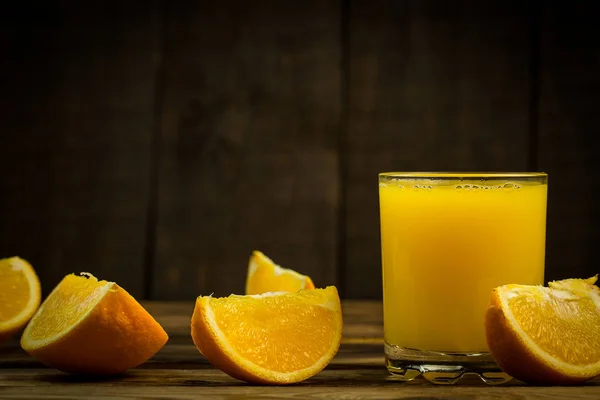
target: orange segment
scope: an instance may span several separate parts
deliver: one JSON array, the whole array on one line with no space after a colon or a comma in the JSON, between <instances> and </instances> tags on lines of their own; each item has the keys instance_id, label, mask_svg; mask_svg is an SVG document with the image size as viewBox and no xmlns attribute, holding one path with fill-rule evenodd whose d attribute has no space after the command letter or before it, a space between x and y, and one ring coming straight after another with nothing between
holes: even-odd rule
<instances>
[{"instance_id":1,"label":"orange segment","mask_svg":"<svg viewBox=\"0 0 600 400\"><path fill-rule=\"evenodd\" d=\"M0 344L6 341L26 325L39 306L41 299L41 292L39 280L32 266L26 261L18 257L12 257L0 260Z\"/></svg>"},{"instance_id":2,"label":"orange segment","mask_svg":"<svg viewBox=\"0 0 600 400\"><path fill-rule=\"evenodd\" d=\"M68 275L58 284L39 308L25 329L21 339L21 345L24 350L47 365L66 372L88 374L119 374L146 361L164 345L168 338L164 330L142 306L128 293L114 282L100 281L91 275L83 273L84 276Z\"/></svg>"},{"instance_id":3,"label":"orange segment","mask_svg":"<svg viewBox=\"0 0 600 400\"><path fill-rule=\"evenodd\" d=\"M302 381L315 375L328 365L337 352L340 344L342 331L342 317L339 296L336 288L332 286L323 289L305 290L292 293L284 292L242 296L234 295L224 298L214 298L210 296L198 297L191 323L191 332L194 342L202 354L215 366L232 377L251 383L274 384L288 384Z\"/></svg>"},{"instance_id":4,"label":"orange segment","mask_svg":"<svg viewBox=\"0 0 600 400\"><path fill-rule=\"evenodd\" d=\"M291 269L283 268L275 263L260 251L254 251L250 258L249 262L246 285L246 294L260 294L268 292L294 292L305 289L313 289L315 287L310 277L301 274Z\"/></svg>"},{"instance_id":5,"label":"orange segment","mask_svg":"<svg viewBox=\"0 0 600 400\"><path fill-rule=\"evenodd\" d=\"M496 288L493 292L485 321L486 337L491 353L502 369L510 375L525 382L537 384L573 384L580 383L600 374L600 294L600 290L596 285L597 276L589 279L570 279L548 283L549 287L523 285L507 285Z\"/></svg>"}]
</instances>

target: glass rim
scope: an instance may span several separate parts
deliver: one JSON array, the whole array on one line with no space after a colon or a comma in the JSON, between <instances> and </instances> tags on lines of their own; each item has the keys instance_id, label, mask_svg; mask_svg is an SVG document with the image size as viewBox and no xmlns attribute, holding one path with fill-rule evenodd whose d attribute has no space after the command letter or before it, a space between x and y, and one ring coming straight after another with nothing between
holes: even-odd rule
<instances>
[{"instance_id":1,"label":"glass rim","mask_svg":"<svg viewBox=\"0 0 600 400\"><path fill-rule=\"evenodd\" d=\"M394 178L417 179L426 179L430 178L437 179L459 179L463 178L470 179L503 179L507 178L520 179L518 178L525 179L547 178L548 174L544 172L485 172L467 171L463 172L457 171L432 171L428 172L422 171L424 172L382 172L377 175L381 178Z\"/></svg>"}]
</instances>

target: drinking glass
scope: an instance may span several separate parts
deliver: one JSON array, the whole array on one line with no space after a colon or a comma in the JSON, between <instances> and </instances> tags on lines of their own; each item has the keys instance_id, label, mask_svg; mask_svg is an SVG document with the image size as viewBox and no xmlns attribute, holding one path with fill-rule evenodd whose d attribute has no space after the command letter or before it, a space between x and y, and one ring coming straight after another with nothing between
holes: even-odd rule
<instances>
[{"instance_id":1,"label":"drinking glass","mask_svg":"<svg viewBox=\"0 0 600 400\"><path fill-rule=\"evenodd\" d=\"M450 384L457 382L467 373L474 373L488 384L504 383L511 378L500 370L489 353L485 338L484 317L494 287L510 283L540 285L544 283L547 186L547 173L513 173L391 172L379 174L380 225L381 231L385 352L387 369L399 380L410 380L421 375L433 383Z\"/></svg>"}]
</instances>

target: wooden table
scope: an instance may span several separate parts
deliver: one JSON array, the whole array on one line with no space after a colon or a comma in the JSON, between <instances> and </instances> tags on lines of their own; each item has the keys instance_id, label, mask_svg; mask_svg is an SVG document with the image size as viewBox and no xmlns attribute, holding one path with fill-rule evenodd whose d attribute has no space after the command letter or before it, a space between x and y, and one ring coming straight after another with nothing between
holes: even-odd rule
<instances>
[{"instance_id":1,"label":"wooden table","mask_svg":"<svg viewBox=\"0 0 600 400\"><path fill-rule=\"evenodd\" d=\"M150 361L118 378L90 381L68 375L45 367L22 351L16 340L0 349L0 399L32 399L39 398L56 399L113 398L130 399L134 398L155 399L179 398L186 399L208 398L217 399L300 398L353 399L366 398L389 399L405 398L416 399L479 399L502 398L537 399L600 399L600 377L579 387L532 387L515 381L503 386L487 386L476 379L466 378L457 386L436 386L420 379L407 383L392 381L383 365L382 344L382 303L347 301L343 303L344 317L344 340L339 352L330 365L315 377L294 386L253 386L233 379L211 366L194 347L189 334L189 326L193 303L171 303L149 302L144 304L171 336L167 345Z\"/></svg>"}]
</instances>

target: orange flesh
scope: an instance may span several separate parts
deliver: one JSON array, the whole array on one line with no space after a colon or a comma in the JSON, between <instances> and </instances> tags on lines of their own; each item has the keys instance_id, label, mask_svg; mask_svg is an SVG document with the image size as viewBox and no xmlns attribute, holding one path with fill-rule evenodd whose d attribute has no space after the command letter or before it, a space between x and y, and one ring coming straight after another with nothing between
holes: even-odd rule
<instances>
[{"instance_id":1,"label":"orange flesh","mask_svg":"<svg viewBox=\"0 0 600 400\"><path fill-rule=\"evenodd\" d=\"M16 274L9 265L8 267L0 268L0 321L7 321L13 318L22 312L29 302L30 298L30 290L28 281L24 273Z\"/></svg>"},{"instance_id":2,"label":"orange flesh","mask_svg":"<svg viewBox=\"0 0 600 400\"><path fill-rule=\"evenodd\" d=\"M285 272L279 275L276 275L273 267L261 267L263 268L258 268L252 277L251 291L255 294L263 293L271 291L276 287L276 291L295 292L313 286L307 282L307 278L300 279L296 276L290 273Z\"/></svg>"},{"instance_id":3,"label":"orange flesh","mask_svg":"<svg viewBox=\"0 0 600 400\"><path fill-rule=\"evenodd\" d=\"M303 289L314 289L315 287L310 277L299 273L293 270L284 268L276 264L269 258L260 251L254 251L250 259L245 294L260 294L268 292L296 292Z\"/></svg>"},{"instance_id":4,"label":"orange flesh","mask_svg":"<svg viewBox=\"0 0 600 400\"><path fill-rule=\"evenodd\" d=\"M106 281L99 281L94 278L84 278L71 274L66 277L60 285L60 289L47 299L44 308L54 312L38 313L32 321L32 325L29 334L30 339L36 340L50 338L66 330L74 325L101 300L105 293L105 286L111 284Z\"/></svg>"},{"instance_id":5,"label":"orange flesh","mask_svg":"<svg viewBox=\"0 0 600 400\"><path fill-rule=\"evenodd\" d=\"M304 302L290 303L289 297L283 302L280 297L274 296L261 299L256 298L232 297L224 299L213 299L210 303L218 326L234 350L248 360L264 368L278 372L291 372L313 366L332 346L337 334L330 327L335 325L335 314L333 310Z\"/></svg>"},{"instance_id":6,"label":"orange flesh","mask_svg":"<svg viewBox=\"0 0 600 400\"><path fill-rule=\"evenodd\" d=\"M587 297L572 300L558 299L552 295L548 297L539 292L519 295L507 301L517 323L531 338L537 345L550 355L574 365L581 366L596 363L600 360L600 349L597 345L600 341L600 330L597 325L600 319L597 307L591 299ZM577 346L565 346L564 343L577 343Z\"/></svg>"}]
</instances>

